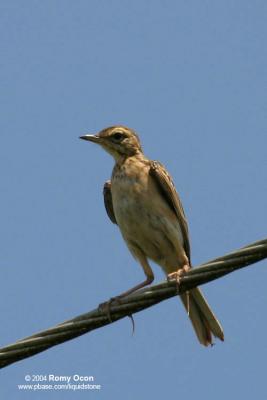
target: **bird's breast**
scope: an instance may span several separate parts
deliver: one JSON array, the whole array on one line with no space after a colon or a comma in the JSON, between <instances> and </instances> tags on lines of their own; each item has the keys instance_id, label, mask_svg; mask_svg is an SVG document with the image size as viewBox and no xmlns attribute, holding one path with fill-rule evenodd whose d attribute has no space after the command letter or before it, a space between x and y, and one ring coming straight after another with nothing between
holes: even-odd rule
<instances>
[{"instance_id":1,"label":"bird's breast","mask_svg":"<svg viewBox=\"0 0 267 400\"><path fill-rule=\"evenodd\" d=\"M183 241L182 233L179 224L178 220L168 204L161 195L158 190L153 179L149 174L149 170L144 167L136 171L133 169L129 171L125 170L112 176L111 187L114 213L119 227L123 236L129 247L133 247L135 245L140 249L150 258L161 265L167 263L173 266L177 260ZM170 255L168 259L167 254Z\"/></svg>"},{"instance_id":2,"label":"bird's breast","mask_svg":"<svg viewBox=\"0 0 267 400\"><path fill-rule=\"evenodd\" d=\"M149 205L148 204L149 199L147 193L147 186L145 180L137 176L120 176L112 180L112 196L114 212L119 225L121 226L130 219L134 218L136 220L144 211Z\"/></svg>"}]
</instances>

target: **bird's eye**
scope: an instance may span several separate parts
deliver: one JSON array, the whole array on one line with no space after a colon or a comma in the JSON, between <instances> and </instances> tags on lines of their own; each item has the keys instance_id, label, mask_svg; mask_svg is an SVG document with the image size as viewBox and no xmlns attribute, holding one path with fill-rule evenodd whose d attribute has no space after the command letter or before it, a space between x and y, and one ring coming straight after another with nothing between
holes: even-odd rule
<instances>
[{"instance_id":1,"label":"bird's eye","mask_svg":"<svg viewBox=\"0 0 267 400\"><path fill-rule=\"evenodd\" d=\"M117 132L113 134L112 137L115 141L119 142L120 141L124 138L124 134L120 132Z\"/></svg>"}]
</instances>

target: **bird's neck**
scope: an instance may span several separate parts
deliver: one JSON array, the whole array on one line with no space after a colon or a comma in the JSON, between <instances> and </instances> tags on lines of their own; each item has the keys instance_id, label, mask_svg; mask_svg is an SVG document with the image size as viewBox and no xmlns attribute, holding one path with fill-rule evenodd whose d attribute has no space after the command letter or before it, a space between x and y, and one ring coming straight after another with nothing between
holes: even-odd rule
<instances>
[{"instance_id":1,"label":"bird's neck","mask_svg":"<svg viewBox=\"0 0 267 400\"><path fill-rule=\"evenodd\" d=\"M149 165L150 161L145 157L143 153L140 153L129 156L116 162L113 169L112 174L111 180L113 184L117 185L118 183L123 181L131 184L140 180L140 176L142 176L144 172Z\"/></svg>"},{"instance_id":2,"label":"bird's neck","mask_svg":"<svg viewBox=\"0 0 267 400\"><path fill-rule=\"evenodd\" d=\"M128 161L131 160L145 160L146 158L142 151L140 151L138 150L137 152L131 155L125 154L121 154L117 153L115 158L115 156L114 155L115 162L115 166L120 167Z\"/></svg>"}]
</instances>

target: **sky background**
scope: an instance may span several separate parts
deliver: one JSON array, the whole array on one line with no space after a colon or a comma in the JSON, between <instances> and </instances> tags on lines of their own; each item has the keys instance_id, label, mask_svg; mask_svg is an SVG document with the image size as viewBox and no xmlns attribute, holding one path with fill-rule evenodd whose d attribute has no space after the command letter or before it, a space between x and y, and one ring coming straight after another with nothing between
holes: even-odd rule
<instances>
[{"instance_id":1,"label":"sky background","mask_svg":"<svg viewBox=\"0 0 267 400\"><path fill-rule=\"evenodd\" d=\"M165 164L172 175L183 202L190 228L193 266L266 237L267 102L266 1L180 1L79 0L15 1L0 0L0 78L1 136L0 157L1 185L0 208L1 276L0 309L1 316L0 345L5 345L95 308L101 302L129 288L143 279L142 269L129 254L117 227L109 221L103 206L102 185L111 175L113 159L96 146L77 139L83 133L94 133L109 125L124 124L135 129L140 135L146 155ZM125 319L3 369L0 376L0 395L6 399L56 398L125 399L170 397L191 399L262 398L266 397L267 320L266 261L206 285L203 290L225 329L225 343L218 342L213 348L204 348L198 343L179 299L174 298L135 316L136 332L132 338L130 321ZM19 391L16 385L25 383L25 374L92 375L103 388L98 392ZM153 265L157 283L164 278L158 266Z\"/></svg>"}]
</instances>

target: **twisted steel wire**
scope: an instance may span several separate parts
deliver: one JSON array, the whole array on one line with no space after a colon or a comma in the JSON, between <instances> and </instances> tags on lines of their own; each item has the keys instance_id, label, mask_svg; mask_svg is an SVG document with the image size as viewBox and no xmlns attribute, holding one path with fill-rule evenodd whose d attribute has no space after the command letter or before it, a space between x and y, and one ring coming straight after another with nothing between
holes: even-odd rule
<instances>
[{"instance_id":1,"label":"twisted steel wire","mask_svg":"<svg viewBox=\"0 0 267 400\"><path fill-rule=\"evenodd\" d=\"M150 307L164 300L184 292L195 287L219 278L232 272L267 258L267 239L265 239L251 244L236 251L217 258L192 269L182 277L178 287L175 281L161 283L141 290L120 300L120 304L111 304L110 311L112 322L109 318L107 312L98 308L57 325L51 328L20 340L10 345L0 348L0 369L18 361L32 356L54 346L72 339L98 328L102 327L125 317L133 314Z\"/></svg>"}]
</instances>

